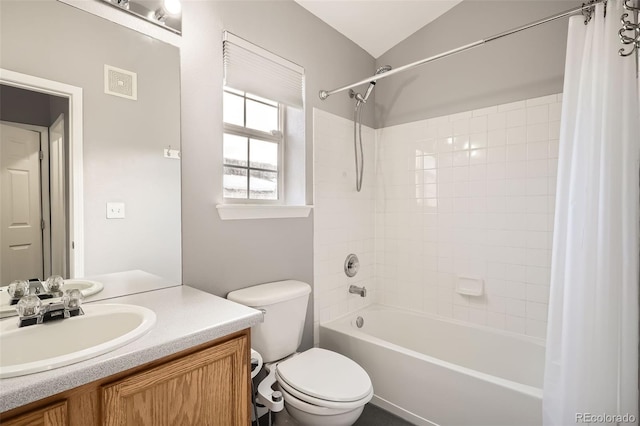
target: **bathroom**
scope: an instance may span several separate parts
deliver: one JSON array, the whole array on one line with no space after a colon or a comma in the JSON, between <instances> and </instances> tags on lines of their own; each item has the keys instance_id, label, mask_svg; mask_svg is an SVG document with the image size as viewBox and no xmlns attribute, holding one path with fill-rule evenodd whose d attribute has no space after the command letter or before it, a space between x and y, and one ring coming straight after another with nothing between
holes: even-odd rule
<instances>
[{"instance_id":1,"label":"bathroom","mask_svg":"<svg viewBox=\"0 0 640 426\"><path fill-rule=\"evenodd\" d=\"M550 302L557 189L569 20L563 18L379 80L361 110L363 157L362 191L357 192L354 153L354 101L345 90L322 100L317 94L367 79L383 66L400 67L580 6L576 1L532 1L370 2L391 9L372 10L383 23L370 22L365 2L263 1L182 1L180 36L100 1L29 1L30 25L18 31L13 13L25 14L18 2L1 0L0 68L84 87L84 213L85 269L80 277L138 269L221 298L234 291L262 283L293 279L311 285L299 352L317 346L341 352L361 365L371 377L375 395L369 404L374 413L404 424L514 424L512 418L471 421L453 416L463 403L450 386L456 383L503 406L504 411L530 409L538 413L518 424L541 424L545 350ZM252 208L225 197L224 149L225 77L223 42L224 31L304 69L302 108L288 108L282 204L264 203ZM117 59L115 46L106 59L95 58L102 74L102 63L139 73L138 89L151 94L169 106L158 111L130 110L130 101L108 97L66 76L87 71L65 69L65 64L53 64L55 53L39 61L19 53L26 46L38 50L45 33L51 45L69 46L96 27L85 25L78 31L57 30L49 13L36 13L39 5L62 15L62 7L109 23L117 40L121 30L143 33L147 49L173 48L168 58L171 86L158 80L150 91L142 70ZM379 363L396 355L380 352L377 360L365 357L376 348L394 344L353 339L342 331L360 314L365 328L379 319L370 316L381 306L389 307L386 315L411 313L448 324L440 353L458 350L443 362L459 367L446 379L439 371L406 386L408 378L439 365L438 356L407 345L406 357L389 361L404 372L392 374L400 383L392 383ZM151 140L163 163L148 168L154 177L135 186L139 193L123 192L140 174L131 170L144 162L131 161L129 180L107 174L141 149L126 146L128 140ZM145 120L140 135L103 137L109 126L92 124L92 106L120 100L122 121ZM469 370L492 376L472 363L483 357L492 363L531 373L509 397L500 392L509 379L496 372L484 388ZM104 220L105 202L126 202L126 218L120 221ZM420 336L413 316L386 333L395 337ZM611 413L606 405L594 404L591 413L638 415L637 401ZM344 273L345 259L352 253L358 256L359 272L351 278ZM350 24L368 29L370 46L349 31ZM160 205L140 196L143 187L166 197ZM479 296L455 291L463 277ZM327 14L339 17L329 25L322 19L319 3L326 3ZM123 224L148 231L135 239ZM161 157L164 149L179 151L179 160ZM366 298L348 291L350 285L366 288ZM478 350L469 362L456 360L461 353ZM391 21L400 21L399 36L392 40ZM623 340L637 345L637 326ZM169 121L177 123L169 132L156 131ZM368 81L352 89L364 96ZM75 61L94 60L75 51ZM466 407L477 414L488 404ZM481 343L466 349L463 344L475 339ZM632 63L637 54L616 59ZM637 299L637 285L626 294ZM637 325L637 308L628 317ZM608 1L609 10L623 1ZM109 127L118 128L117 113ZM99 76L86 84L102 84ZM403 16L396 8L414 11ZM100 164L101 157L114 163Z\"/></svg>"}]
</instances>

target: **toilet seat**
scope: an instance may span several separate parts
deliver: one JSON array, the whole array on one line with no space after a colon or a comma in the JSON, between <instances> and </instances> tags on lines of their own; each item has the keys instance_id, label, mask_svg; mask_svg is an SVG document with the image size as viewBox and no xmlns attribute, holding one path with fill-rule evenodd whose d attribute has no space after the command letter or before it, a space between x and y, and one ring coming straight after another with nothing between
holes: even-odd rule
<instances>
[{"instance_id":1,"label":"toilet seat","mask_svg":"<svg viewBox=\"0 0 640 426\"><path fill-rule=\"evenodd\" d=\"M280 363L276 367L276 379L286 393L299 400L316 406L337 409L352 409L362 406L373 397L373 388L369 377L362 367L350 359L338 353L319 348L313 348Z\"/></svg>"},{"instance_id":2,"label":"toilet seat","mask_svg":"<svg viewBox=\"0 0 640 426\"><path fill-rule=\"evenodd\" d=\"M339 407L335 408L316 405L300 399L291 394L281 387L281 390L283 394L286 405L291 406L306 413L321 416L329 416L343 414L358 408L363 408L367 401L362 402L359 406L348 408L341 408Z\"/></svg>"},{"instance_id":3,"label":"toilet seat","mask_svg":"<svg viewBox=\"0 0 640 426\"><path fill-rule=\"evenodd\" d=\"M276 370L276 376L278 384L285 397L285 402L289 403L293 401L299 405L304 405L304 407L314 407L313 412L308 408L297 407L304 411L313 413L314 414L322 414L323 411L332 410L348 411L362 406L371 400L373 396L373 390L363 398L359 400L346 402L340 402L317 398L311 396L303 393L290 386L285 380L280 377Z\"/></svg>"}]
</instances>

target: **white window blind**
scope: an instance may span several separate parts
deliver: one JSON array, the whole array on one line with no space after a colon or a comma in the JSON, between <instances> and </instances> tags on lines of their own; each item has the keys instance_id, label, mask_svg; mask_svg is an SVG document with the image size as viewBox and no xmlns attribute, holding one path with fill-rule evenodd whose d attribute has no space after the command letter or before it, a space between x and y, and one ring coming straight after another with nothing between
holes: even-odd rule
<instances>
[{"instance_id":1,"label":"white window blind","mask_svg":"<svg viewBox=\"0 0 640 426\"><path fill-rule=\"evenodd\" d=\"M225 86L243 91L295 107L302 108L304 96L304 68L230 33L225 31L223 36L224 82Z\"/></svg>"}]
</instances>

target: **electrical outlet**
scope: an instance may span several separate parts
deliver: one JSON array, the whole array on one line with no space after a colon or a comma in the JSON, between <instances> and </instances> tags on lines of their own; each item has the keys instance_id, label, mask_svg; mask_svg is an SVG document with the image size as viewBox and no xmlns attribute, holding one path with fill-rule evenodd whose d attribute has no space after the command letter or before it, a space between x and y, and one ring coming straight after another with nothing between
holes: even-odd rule
<instances>
[{"instance_id":1,"label":"electrical outlet","mask_svg":"<svg viewBox=\"0 0 640 426\"><path fill-rule=\"evenodd\" d=\"M125 218L125 204L121 202L107 202L107 210L106 215L107 219L121 219Z\"/></svg>"}]
</instances>

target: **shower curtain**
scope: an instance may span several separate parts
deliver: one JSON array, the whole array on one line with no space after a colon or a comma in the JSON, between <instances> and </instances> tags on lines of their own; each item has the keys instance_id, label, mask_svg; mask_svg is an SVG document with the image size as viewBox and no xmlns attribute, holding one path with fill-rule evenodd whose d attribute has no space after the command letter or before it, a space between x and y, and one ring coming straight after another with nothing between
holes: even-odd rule
<instances>
[{"instance_id":1,"label":"shower curtain","mask_svg":"<svg viewBox=\"0 0 640 426\"><path fill-rule=\"evenodd\" d=\"M543 405L544 425L638 423L639 263L639 167L640 133L639 91L636 76L636 56L620 57L617 51L622 47L618 35L623 12L621 1L609 0L605 17L603 4L598 4L591 20L586 26L582 15L570 18L564 86L552 262Z\"/></svg>"}]
</instances>

